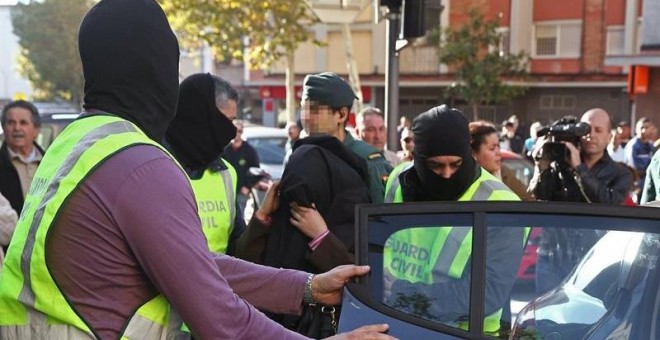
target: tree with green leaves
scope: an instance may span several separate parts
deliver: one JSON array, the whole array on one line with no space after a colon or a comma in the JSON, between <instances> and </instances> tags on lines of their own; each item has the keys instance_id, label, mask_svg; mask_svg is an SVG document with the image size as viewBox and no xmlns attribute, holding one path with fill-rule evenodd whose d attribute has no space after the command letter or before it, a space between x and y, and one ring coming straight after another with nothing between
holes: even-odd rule
<instances>
[{"instance_id":1,"label":"tree with green leaves","mask_svg":"<svg viewBox=\"0 0 660 340\"><path fill-rule=\"evenodd\" d=\"M499 48L503 37L496 31L500 26L498 20L486 20L478 10L472 9L469 13L469 19L467 23L457 28L450 27L441 32L440 29L431 35L432 42L440 46L438 55L440 62L449 66L454 71L457 82L447 89L447 93L452 96L457 96L465 100L472 108L473 119L478 120L478 105L483 104L490 104L503 102L522 94L526 91L526 87L507 85L503 80L523 80L528 75L527 66L529 58L527 54L523 52L513 54Z\"/></svg>"},{"instance_id":2,"label":"tree with green leaves","mask_svg":"<svg viewBox=\"0 0 660 340\"><path fill-rule=\"evenodd\" d=\"M198 50L204 42L211 48L217 60L222 62L246 57L250 67L254 69L266 69L282 58L286 61L286 83L288 120L295 120L295 108L294 77L295 73L294 54L300 44L310 41L320 44L314 38L310 28L318 20L309 10L303 0L274 0L268 1L246 0L219 0L202 2L195 0L159 0L179 37L179 41L184 48ZM248 55L244 57L244 49Z\"/></svg>"},{"instance_id":3,"label":"tree with green leaves","mask_svg":"<svg viewBox=\"0 0 660 340\"><path fill-rule=\"evenodd\" d=\"M12 10L12 25L20 47L20 54L17 61L19 73L28 79L34 91L34 100L47 100L62 99L70 101L77 106L82 101L83 87L84 82L81 63L78 51L77 36L78 30L83 17L92 6L92 0L31 0L27 3L18 3Z\"/></svg>"}]
</instances>

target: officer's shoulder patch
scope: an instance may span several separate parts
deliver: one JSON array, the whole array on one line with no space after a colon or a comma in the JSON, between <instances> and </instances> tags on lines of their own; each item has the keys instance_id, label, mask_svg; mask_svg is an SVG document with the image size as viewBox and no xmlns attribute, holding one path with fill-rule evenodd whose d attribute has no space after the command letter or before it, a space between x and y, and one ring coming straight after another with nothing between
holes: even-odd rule
<instances>
[{"instance_id":1,"label":"officer's shoulder patch","mask_svg":"<svg viewBox=\"0 0 660 340\"><path fill-rule=\"evenodd\" d=\"M370 160L377 159L377 158L381 158L384 156L379 152L375 152L370 154L366 157Z\"/></svg>"}]
</instances>

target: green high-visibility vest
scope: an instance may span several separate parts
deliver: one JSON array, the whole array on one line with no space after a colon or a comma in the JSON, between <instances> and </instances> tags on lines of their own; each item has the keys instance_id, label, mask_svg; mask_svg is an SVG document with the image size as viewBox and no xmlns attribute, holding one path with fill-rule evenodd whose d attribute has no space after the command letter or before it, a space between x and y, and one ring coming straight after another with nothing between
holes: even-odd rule
<instances>
[{"instance_id":1,"label":"green high-visibility vest","mask_svg":"<svg viewBox=\"0 0 660 340\"><path fill-rule=\"evenodd\" d=\"M400 279L415 283L421 283L430 284L434 283L434 277L449 277L459 279L463 274L471 255L472 243L472 227L433 226L432 228L411 228L402 230L390 236L386 242L384 250L384 266L396 279ZM481 168L481 175L457 201L520 201L520 198L497 178ZM385 199L385 203L401 203L403 199L399 177L401 173L413 167L413 162L402 163L394 169L387 181ZM484 319L484 332L493 333L499 331L502 308ZM522 247L526 244L529 228L525 228ZM466 330L469 326L468 322L459 322L459 327Z\"/></svg>"},{"instance_id":2,"label":"green high-visibility vest","mask_svg":"<svg viewBox=\"0 0 660 340\"><path fill-rule=\"evenodd\" d=\"M235 194L235 190L237 183L237 178L236 171L230 163L223 159L222 160L228 169L215 172L210 169L206 169L200 179L190 181L196 198L200 218L204 235L206 236L209 248L212 252L219 253L226 253L230 236L233 229L233 223L236 215Z\"/></svg>"},{"instance_id":3,"label":"green high-visibility vest","mask_svg":"<svg viewBox=\"0 0 660 340\"><path fill-rule=\"evenodd\" d=\"M50 147L37 170L28 192L20 219L16 227L0 277L0 334L7 338L89 339L96 336L90 327L78 316L54 281L46 262L45 246L50 228L58 216L63 205L76 189L98 166L121 150L138 145L151 145L167 151L147 137L141 130L129 121L111 115L95 115L76 120L62 132ZM128 323L122 335L122 339L163 339L179 335L180 319L163 296L159 295L141 306Z\"/></svg>"}]
</instances>

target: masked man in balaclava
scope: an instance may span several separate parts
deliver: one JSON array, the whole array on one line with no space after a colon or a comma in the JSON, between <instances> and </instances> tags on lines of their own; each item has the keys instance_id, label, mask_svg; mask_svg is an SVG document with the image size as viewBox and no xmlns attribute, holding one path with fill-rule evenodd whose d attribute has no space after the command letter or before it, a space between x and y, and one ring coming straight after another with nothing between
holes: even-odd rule
<instances>
[{"instance_id":1,"label":"masked man in balaclava","mask_svg":"<svg viewBox=\"0 0 660 340\"><path fill-rule=\"evenodd\" d=\"M4 339L166 339L178 338L182 320L198 339L256 339L265 336L280 339L301 338L269 320L252 305L275 312L300 313L303 302L339 304L342 286L353 276L366 273L369 268L348 266L314 276L305 272L261 267L209 251L197 211L197 205L186 174L159 143L175 113L178 87L178 43L161 8L154 0L102 0L87 13L80 27L79 46L85 80L84 113L62 132L48 150L35 174L0 277L0 337ZM380 325L360 328L355 335L384 331L388 327Z\"/></svg>"},{"instance_id":2,"label":"masked man in balaclava","mask_svg":"<svg viewBox=\"0 0 660 340\"><path fill-rule=\"evenodd\" d=\"M245 228L244 221L241 214L237 214L236 193L237 174L232 165L219 156L236 133L236 128L231 121L236 118L238 93L228 82L217 76L209 74L195 74L186 78L180 85L177 113L166 133L165 145L179 162L189 176L196 199L203 230L211 251L217 253L234 254L236 240Z\"/></svg>"},{"instance_id":3,"label":"masked man in balaclava","mask_svg":"<svg viewBox=\"0 0 660 340\"><path fill-rule=\"evenodd\" d=\"M460 111L442 105L419 115L412 123L415 143L412 162L402 164L394 169L387 181L385 203L433 201L519 201L518 197L498 179L480 167L472 157L468 121ZM469 257L472 245L468 227L440 226L405 229L390 236L386 242L384 253L385 298L386 303L410 313L419 314L414 305L405 301L420 295L429 296L432 300L425 316L466 329L470 306L470 270ZM488 228L486 295L484 330L490 333L498 332L503 307L507 304L521 258L526 232L512 228ZM401 251L402 247L415 250ZM414 265L416 270L407 270ZM456 240L451 242L442 240Z\"/></svg>"}]
</instances>

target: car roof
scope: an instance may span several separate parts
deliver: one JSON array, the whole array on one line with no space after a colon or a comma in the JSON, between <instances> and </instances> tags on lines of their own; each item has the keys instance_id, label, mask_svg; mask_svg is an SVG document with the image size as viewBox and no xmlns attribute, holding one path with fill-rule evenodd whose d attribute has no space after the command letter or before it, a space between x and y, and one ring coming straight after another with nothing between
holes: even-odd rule
<instances>
[{"instance_id":1,"label":"car roof","mask_svg":"<svg viewBox=\"0 0 660 340\"><path fill-rule=\"evenodd\" d=\"M251 124L244 125L243 136L246 138L269 137L287 137L287 133L286 130L277 128Z\"/></svg>"},{"instance_id":2,"label":"car roof","mask_svg":"<svg viewBox=\"0 0 660 340\"><path fill-rule=\"evenodd\" d=\"M521 159L524 158L520 155L511 151L507 150L501 150L500 153L502 158L509 159Z\"/></svg>"}]
</instances>

